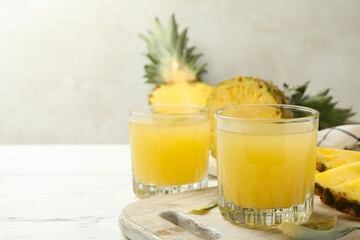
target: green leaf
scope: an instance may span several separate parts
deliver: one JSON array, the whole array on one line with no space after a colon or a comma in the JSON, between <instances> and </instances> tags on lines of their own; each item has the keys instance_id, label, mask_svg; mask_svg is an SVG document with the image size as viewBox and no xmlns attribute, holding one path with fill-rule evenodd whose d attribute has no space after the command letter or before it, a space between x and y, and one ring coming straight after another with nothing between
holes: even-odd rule
<instances>
[{"instance_id":1,"label":"green leaf","mask_svg":"<svg viewBox=\"0 0 360 240\"><path fill-rule=\"evenodd\" d=\"M179 58L183 56L182 55L184 48L186 48L186 41L187 29L185 29L180 35L175 44L175 55L174 53L175 58Z\"/></svg>"},{"instance_id":2,"label":"green leaf","mask_svg":"<svg viewBox=\"0 0 360 240\"><path fill-rule=\"evenodd\" d=\"M160 37L162 38L164 37L164 33L165 31L161 23L158 18L155 18L155 35Z\"/></svg>"},{"instance_id":3,"label":"green leaf","mask_svg":"<svg viewBox=\"0 0 360 240\"><path fill-rule=\"evenodd\" d=\"M206 72L206 69L205 69L207 65L207 63L204 64L198 68L195 69L195 73L198 75L202 75L201 74Z\"/></svg>"},{"instance_id":4,"label":"green leaf","mask_svg":"<svg viewBox=\"0 0 360 240\"><path fill-rule=\"evenodd\" d=\"M168 34L168 43L170 51L174 51L174 47L178 38L178 27L175 19L175 15L173 13L168 24L166 33Z\"/></svg>"},{"instance_id":5,"label":"green leaf","mask_svg":"<svg viewBox=\"0 0 360 240\"><path fill-rule=\"evenodd\" d=\"M289 88L289 87L285 82L284 85L283 84L285 94L288 99L289 99L290 103L290 104L297 105L304 99L307 97L305 96L304 95L310 81L308 81L303 84L295 87L293 88Z\"/></svg>"},{"instance_id":6,"label":"green leaf","mask_svg":"<svg viewBox=\"0 0 360 240\"><path fill-rule=\"evenodd\" d=\"M321 113L320 111L319 128L322 129L328 128L344 124L349 118L355 115L351 108L347 109L341 108L334 108L321 115Z\"/></svg>"},{"instance_id":7,"label":"green leaf","mask_svg":"<svg viewBox=\"0 0 360 240\"><path fill-rule=\"evenodd\" d=\"M155 56L151 54L147 54L147 57L154 63L159 63L159 59Z\"/></svg>"},{"instance_id":8,"label":"green leaf","mask_svg":"<svg viewBox=\"0 0 360 240\"><path fill-rule=\"evenodd\" d=\"M195 49L194 45L192 48L191 46L188 50L187 48L186 61L189 62L192 58L193 56L193 52Z\"/></svg>"},{"instance_id":9,"label":"green leaf","mask_svg":"<svg viewBox=\"0 0 360 240\"><path fill-rule=\"evenodd\" d=\"M196 214L201 215L205 214L213 208L217 206L218 204L218 199L216 199L204 205L196 206L185 210L184 213Z\"/></svg>"},{"instance_id":10,"label":"green leaf","mask_svg":"<svg viewBox=\"0 0 360 240\"><path fill-rule=\"evenodd\" d=\"M340 238L350 233L355 230L359 230L360 228L360 227L353 227L353 226L335 230L328 230L326 231L316 230L295 224L285 222L280 224L278 228L280 231L296 240L335 240Z\"/></svg>"},{"instance_id":11,"label":"green leaf","mask_svg":"<svg viewBox=\"0 0 360 240\"><path fill-rule=\"evenodd\" d=\"M150 44L150 40L144 35L143 34L139 34L139 37L143 40L149 45Z\"/></svg>"},{"instance_id":12,"label":"green leaf","mask_svg":"<svg viewBox=\"0 0 360 240\"><path fill-rule=\"evenodd\" d=\"M189 68L192 69L193 69L196 62L202 55L203 54L195 54L192 58L190 62L188 64Z\"/></svg>"},{"instance_id":13,"label":"green leaf","mask_svg":"<svg viewBox=\"0 0 360 240\"><path fill-rule=\"evenodd\" d=\"M313 229L318 230L329 230L335 225L337 221L337 217L335 216L336 217L324 219L318 220L309 221L300 225L302 226Z\"/></svg>"},{"instance_id":14,"label":"green leaf","mask_svg":"<svg viewBox=\"0 0 360 240\"><path fill-rule=\"evenodd\" d=\"M309 81L304 83L304 84L291 88L286 84L282 85L286 96L289 100L290 104L303 106L315 109L320 113L319 125L319 129L328 128L348 123L349 118L355 115L351 108L336 108L338 101L333 101L333 97L329 95L330 89L326 89L316 94L310 95L305 94Z\"/></svg>"}]
</instances>

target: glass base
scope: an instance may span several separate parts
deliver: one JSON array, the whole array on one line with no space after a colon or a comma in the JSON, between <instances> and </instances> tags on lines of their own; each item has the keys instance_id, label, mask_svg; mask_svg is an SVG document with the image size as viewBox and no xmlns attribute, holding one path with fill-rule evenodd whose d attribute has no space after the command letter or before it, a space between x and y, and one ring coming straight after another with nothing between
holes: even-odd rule
<instances>
[{"instance_id":1,"label":"glass base","mask_svg":"<svg viewBox=\"0 0 360 240\"><path fill-rule=\"evenodd\" d=\"M204 179L197 183L194 183L182 185L166 186L146 185L140 182L136 182L133 178L133 190L137 197L142 199L143 198L147 198L153 196L163 195L168 194L175 194L194 190L203 189L207 187L208 185L208 179L207 177Z\"/></svg>"},{"instance_id":2,"label":"glass base","mask_svg":"<svg viewBox=\"0 0 360 240\"><path fill-rule=\"evenodd\" d=\"M243 208L239 206L232 202L227 202L223 196L219 195L219 208L221 213L225 219L235 224L236 224L252 228L274 228L283 222L286 222L299 224L304 222L308 220L313 210L314 200L314 194L308 194L304 203L300 205L296 205L289 208L271 209L265 209Z\"/></svg>"}]
</instances>

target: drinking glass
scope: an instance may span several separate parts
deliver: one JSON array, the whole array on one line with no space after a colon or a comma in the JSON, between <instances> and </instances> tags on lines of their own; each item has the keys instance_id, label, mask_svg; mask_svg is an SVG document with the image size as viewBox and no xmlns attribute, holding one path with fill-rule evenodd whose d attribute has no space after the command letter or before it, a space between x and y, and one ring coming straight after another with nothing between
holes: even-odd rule
<instances>
[{"instance_id":1,"label":"drinking glass","mask_svg":"<svg viewBox=\"0 0 360 240\"><path fill-rule=\"evenodd\" d=\"M135 194L140 198L145 198L154 195L170 194L199 189L207 187L207 178L210 134L209 109L204 107L181 105L156 105L130 109L130 138L133 178L133 189Z\"/></svg>"},{"instance_id":2,"label":"drinking glass","mask_svg":"<svg viewBox=\"0 0 360 240\"><path fill-rule=\"evenodd\" d=\"M217 122L218 172L219 209L224 218L233 223L255 228L266 228L275 227L282 222L300 223L306 221L312 213L313 205L317 134L319 113L315 110L304 107L288 105L261 105L261 104L244 105L232 106L219 109L215 112Z\"/></svg>"}]
</instances>

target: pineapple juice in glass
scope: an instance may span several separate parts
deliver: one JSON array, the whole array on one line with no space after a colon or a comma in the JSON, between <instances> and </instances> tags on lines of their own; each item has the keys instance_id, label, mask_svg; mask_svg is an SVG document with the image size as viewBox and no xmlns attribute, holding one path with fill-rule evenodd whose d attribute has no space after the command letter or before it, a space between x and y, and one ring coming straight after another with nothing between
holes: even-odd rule
<instances>
[{"instance_id":1,"label":"pineapple juice in glass","mask_svg":"<svg viewBox=\"0 0 360 240\"><path fill-rule=\"evenodd\" d=\"M135 194L140 198L145 198L154 195L170 194L199 189L207 187L207 178L210 134L209 109L204 107L179 105L157 105L140 108L130 109L130 138L133 178L133 189Z\"/></svg>"},{"instance_id":2,"label":"pineapple juice in glass","mask_svg":"<svg viewBox=\"0 0 360 240\"><path fill-rule=\"evenodd\" d=\"M217 160L218 168L219 208L224 218L234 223L256 228L264 228L275 227L282 222L300 223L306 221L312 213L313 205L317 134L319 113L312 109L303 107L287 105L255 105L242 105L223 108L216 111L217 127L218 158Z\"/></svg>"}]
</instances>

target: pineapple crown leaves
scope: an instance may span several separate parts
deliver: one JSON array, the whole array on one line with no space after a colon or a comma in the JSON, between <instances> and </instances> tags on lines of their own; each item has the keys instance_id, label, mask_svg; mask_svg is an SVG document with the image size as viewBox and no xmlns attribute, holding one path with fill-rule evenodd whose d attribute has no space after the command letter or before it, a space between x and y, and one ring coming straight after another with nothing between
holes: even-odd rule
<instances>
[{"instance_id":1,"label":"pineapple crown leaves","mask_svg":"<svg viewBox=\"0 0 360 240\"><path fill-rule=\"evenodd\" d=\"M355 115L351 108L336 108L338 101L332 101L333 97L329 95L328 96L330 89L326 89L316 94L312 95L306 95L305 93L310 81L308 81L298 86L291 88L286 84L283 85L285 94L289 100L290 104L303 106L315 109L320 113L319 125L319 129L323 129L345 124L349 118Z\"/></svg>"},{"instance_id":2,"label":"pineapple crown leaves","mask_svg":"<svg viewBox=\"0 0 360 240\"><path fill-rule=\"evenodd\" d=\"M178 26L176 22L174 14L173 13L167 27L165 29L157 17L155 20L155 31L153 32L149 31L149 37L142 34L138 35L146 42L148 52L146 55L151 62L151 64L145 65L145 76L148 80L147 83L161 84L167 81L162 74L162 70L170 64L174 64L175 67L187 67L189 71L193 73L195 79L190 79L190 81L199 80L200 75L205 72L206 63L198 67L195 66L197 61L203 54L194 54L195 47L187 47L189 39L188 40L187 33L188 29L184 29L179 35L178 30Z\"/></svg>"}]
</instances>

